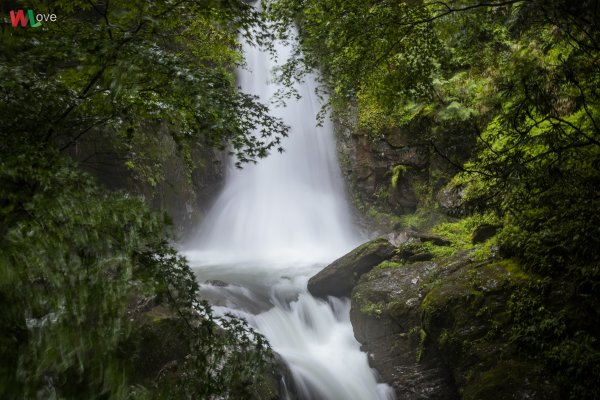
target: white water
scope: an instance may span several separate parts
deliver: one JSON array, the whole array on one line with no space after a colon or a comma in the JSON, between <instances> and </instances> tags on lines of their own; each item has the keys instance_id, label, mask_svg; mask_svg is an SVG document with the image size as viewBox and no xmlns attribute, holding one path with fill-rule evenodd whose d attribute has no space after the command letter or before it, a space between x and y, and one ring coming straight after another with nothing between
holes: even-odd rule
<instances>
[{"instance_id":1,"label":"white water","mask_svg":"<svg viewBox=\"0 0 600 400\"><path fill-rule=\"evenodd\" d=\"M225 187L199 230L198 235L186 253L201 282L211 279L221 280L230 284L224 287L208 283L201 285L202 295L214 305L217 312L229 312L243 317L267 338L289 367L294 382L288 382L302 399L347 400L394 399L392 392L388 385L377 383L375 373L368 365L366 354L360 351L359 344L354 338L349 318L349 299L330 298L328 303L314 298L306 290L307 280L326 265L356 246L361 241L353 226L336 157L335 142L328 122L316 128L316 115L321 106L314 95L315 81L311 76L298 88L302 98L298 101L289 101L286 108L273 109L273 114L281 117L291 127L290 138L284 141L286 151L282 154L273 154L256 165L246 165L243 170L235 170L232 159L226 178ZM258 95L266 104L278 88L269 82L269 72L274 65L267 54L254 47L244 45L248 70L240 71L239 81L243 91ZM288 51L281 44L277 50L282 59Z\"/></svg>"}]
</instances>

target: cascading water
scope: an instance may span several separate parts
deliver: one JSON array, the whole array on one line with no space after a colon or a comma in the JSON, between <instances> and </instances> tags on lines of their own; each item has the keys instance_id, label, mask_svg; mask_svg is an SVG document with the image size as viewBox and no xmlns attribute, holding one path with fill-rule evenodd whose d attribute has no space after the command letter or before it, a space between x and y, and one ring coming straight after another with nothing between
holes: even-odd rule
<instances>
[{"instance_id":1,"label":"cascading water","mask_svg":"<svg viewBox=\"0 0 600 400\"><path fill-rule=\"evenodd\" d=\"M200 228L198 235L186 253L200 280L202 295L212 303L216 312L231 313L243 317L265 336L289 367L296 393L301 399L345 400L394 399L393 392L387 385L377 383L374 371L369 368L366 354L362 353L354 337L349 319L349 300L332 298L327 302L313 298L306 290L308 278L332 261L361 242L352 223L337 162L334 139L328 121L321 127L316 127L316 114L321 107L314 93L316 82L311 76L298 89L302 98L272 111L291 127L290 137L284 143L286 150L283 154L273 154L256 165L246 165L243 170L235 169L232 161L226 176L225 187ZM240 85L244 91L258 95L263 102L268 102L278 87L269 82L273 62L267 53L245 44L247 69L239 72ZM288 50L285 45L279 45L278 54L285 57Z\"/></svg>"}]
</instances>

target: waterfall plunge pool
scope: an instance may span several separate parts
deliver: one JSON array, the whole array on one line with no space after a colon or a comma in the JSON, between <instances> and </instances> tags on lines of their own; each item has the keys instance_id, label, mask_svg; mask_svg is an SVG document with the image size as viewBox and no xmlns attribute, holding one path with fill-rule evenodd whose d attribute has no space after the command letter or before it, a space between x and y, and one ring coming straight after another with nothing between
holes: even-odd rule
<instances>
[{"instance_id":1,"label":"waterfall plunge pool","mask_svg":"<svg viewBox=\"0 0 600 400\"><path fill-rule=\"evenodd\" d=\"M187 256L199 280L201 296L212 304L216 315L232 314L244 319L267 338L274 351L279 354L287 365L293 382L285 382L298 397L305 400L394 400L393 390L387 385L376 381L376 372L369 367L367 357L354 337L349 317L350 299L329 298L327 302L313 297L306 290L308 279L322 268L324 264L294 263L287 265L270 263L266 261L249 263L239 262L226 264L202 263L208 258L200 252L188 252Z\"/></svg>"}]
</instances>

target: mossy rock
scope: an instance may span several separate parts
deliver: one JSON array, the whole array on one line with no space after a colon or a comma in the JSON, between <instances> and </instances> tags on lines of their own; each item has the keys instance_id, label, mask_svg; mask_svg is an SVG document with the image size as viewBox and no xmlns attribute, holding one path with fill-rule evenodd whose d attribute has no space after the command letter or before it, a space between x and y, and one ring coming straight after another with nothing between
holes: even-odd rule
<instances>
[{"instance_id":1,"label":"mossy rock","mask_svg":"<svg viewBox=\"0 0 600 400\"><path fill-rule=\"evenodd\" d=\"M496 225L486 224L482 224L475 229L472 235L472 239L471 240L473 244L479 243L483 243L494 236L498 231L500 227Z\"/></svg>"},{"instance_id":2,"label":"mossy rock","mask_svg":"<svg viewBox=\"0 0 600 400\"><path fill-rule=\"evenodd\" d=\"M384 261L379 266L363 276L352 292L352 303L350 315L356 338L370 355L370 363L381 375L383 380L393 386L399 399L454 399L454 389L451 384L448 374L428 359L421 362L421 352L425 334L421 329L421 302L427 290L426 282L434 278L439 271L440 266L432 262L399 263L391 261Z\"/></svg>"},{"instance_id":3,"label":"mossy rock","mask_svg":"<svg viewBox=\"0 0 600 400\"><path fill-rule=\"evenodd\" d=\"M539 366L525 361L515 360L502 360L489 370L480 373L476 373L474 378L463 388L461 397L465 400L508 400L533 399L558 400L559 397L555 387L547 382L540 370Z\"/></svg>"},{"instance_id":4,"label":"mossy rock","mask_svg":"<svg viewBox=\"0 0 600 400\"><path fill-rule=\"evenodd\" d=\"M467 252L426 262L388 261L364 275L353 290L351 315L356 337L372 355L371 361L385 379L395 387L399 399L435 398L492 399L554 399L555 387L542 378L541 366L532 361L523 359L515 345L509 340L511 321L506 305L512 293L534 279L511 260L477 262L471 259ZM426 375L436 383L429 385L419 379Z\"/></svg>"},{"instance_id":5,"label":"mossy rock","mask_svg":"<svg viewBox=\"0 0 600 400\"><path fill-rule=\"evenodd\" d=\"M440 355L444 363L451 371L462 399L551 399L556 388L540 378L541 365L522 360L519 350L508 338L511 326L506 304L514 290L529 281L529 276L522 271L517 264L508 259L498 262L477 263L466 261L453 271L445 276L427 294L422 304L424 328L428 335L427 351L433 351ZM519 372L515 372L519 366Z\"/></svg>"},{"instance_id":6,"label":"mossy rock","mask_svg":"<svg viewBox=\"0 0 600 400\"><path fill-rule=\"evenodd\" d=\"M328 296L346 297L350 296L352 289L362 275L372 269L383 261L391 258L394 254L395 248L386 238L378 238L360 246L338 259L311 278L308 283L308 289L311 294L316 297L326 298Z\"/></svg>"}]
</instances>

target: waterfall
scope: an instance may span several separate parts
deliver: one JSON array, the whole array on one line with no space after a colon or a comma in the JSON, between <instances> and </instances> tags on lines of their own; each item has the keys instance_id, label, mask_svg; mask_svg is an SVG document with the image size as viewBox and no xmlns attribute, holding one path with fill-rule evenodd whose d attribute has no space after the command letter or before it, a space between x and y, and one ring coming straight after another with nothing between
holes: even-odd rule
<instances>
[{"instance_id":1,"label":"waterfall","mask_svg":"<svg viewBox=\"0 0 600 400\"><path fill-rule=\"evenodd\" d=\"M217 313L232 313L244 318L266 337L288 366L294 382L288 382L302 399L335 400L393 399L393 393L389 386L377 382L375 372L369 367L367 357L354 337L349 319L350 300L333 298L326 302L313 298L306 289L308 279L327 264L356 246L361 240L353 224L336 155L335 142L329 120L317 128L316 118L321 105L315 93L316 82L312 75L298 86L301 99L288 101L286 107L272 107L272 113L291 127L290 136L284 141L285 153L272 154L255 165L245 165L242 170L236 169L232 159L228 168L224 187L188 249L186 254L200 281L202 295L212 303ZM271 80L270 70L275 66L269 54L245 43L247 68L238 72L242 91L258 95L263 103L268 103L278 88ZM290 49L282 44L277 44L278 59L285 59Z\"/></svg>"},{"instance_id":2,"label":"waterfall","mask_svg":"<svg viewBox=\"0 0 600 400\"><path fill-rule=\"evenodd\" d=\"M196 240L200 247L236 259L278 259L312 261L329 261L359 243L354 231L348 206L345 200L341 175L337 162L335 144L331 131L331 123L327 120L322 127L317 127L316 118L321 106L314 92L316 85L314 77L309 76L304 84L297 89L302 97L299 101L289 101L286 107L272 108L272 114L283 119L291 127L290 136L283 141L285 150L283 154L275 153L253 165L249 163L241 170L235 168L232 160L227 171L225 187L203 224ZM263 103L268 103L278 88L275 84L269 84L270 76L269 72L275 65L268 53L246 44L245 49L247 68L239 72L239 82L243 91L257 95ZM278 45L278 55L285 57L288 49L282 45Z\"/></svg>"}]
</instances>

